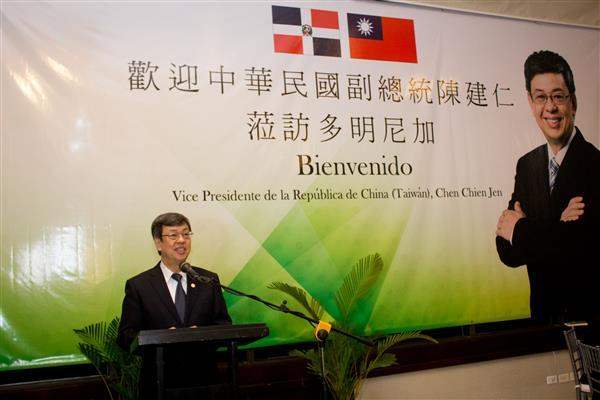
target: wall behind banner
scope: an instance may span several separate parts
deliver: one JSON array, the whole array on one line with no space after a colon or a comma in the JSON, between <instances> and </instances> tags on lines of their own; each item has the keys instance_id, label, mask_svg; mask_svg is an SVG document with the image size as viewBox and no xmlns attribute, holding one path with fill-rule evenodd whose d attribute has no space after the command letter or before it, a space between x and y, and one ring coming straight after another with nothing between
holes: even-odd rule
<instances>
[{"instance_id":1,"label":"wall behind banner","mask_svg":"<svg viewBox=\"0 0 600 400\"><path fill-rule=\"evenodd\" d=\"M517 2L502 0L490 0L483 2L470 0L387 0L399 3L410 3L425 6L456 10L467 12L472 12L489 15L502 16L528 20L549 22L600 28L600 3L594 0L573 0L568 2L547 2L543 7L539 7L539 3L534 1Z\"/></svg>"},{"instance_id":2,"label":"wall behind banner","mask_svg":"<svg viewBox=\"0 0 600 400\"><path fill-rule=\"evenodd\" d=\"M337 12L338 29L317 30L318 18L312 20L313 34L339 40L340 58L274 52L274 35L284 28L272 24L272 4L266 2L109 4L10 3L2 5L2 246L0 294L0 369L82 362L72 329L119 315L125 280L158 262L149 232L152 219L161 212L177 211L189 216L195 234L190 262L218 272L223 283L279 304L283 296L265 287L275 280L300 286L322 303L331 317L338 316L332 295L358 258L379 252L386 267L372 294L361 304L357 324L371 334L524 318L528 316L528 283L525 269L506 269L497 258L494 241L496 219L510 197L517 158L544 141L528 109L522 75L523 60L533 51L549 47L566 57L574 71L579 103L576 126L597 146L599 141L599 31L444 12L396 4L352 1L283 3L288 6ZM417 63L351 58L347 17L348 13L383 17L392 27L396 18L413 20ZM310 340L310 326L240 298L226 297L235 323L266 322L272 331L262 346ZM345 163L346 174L335 175L327 163Z\"/></svg>"}]
</instances>

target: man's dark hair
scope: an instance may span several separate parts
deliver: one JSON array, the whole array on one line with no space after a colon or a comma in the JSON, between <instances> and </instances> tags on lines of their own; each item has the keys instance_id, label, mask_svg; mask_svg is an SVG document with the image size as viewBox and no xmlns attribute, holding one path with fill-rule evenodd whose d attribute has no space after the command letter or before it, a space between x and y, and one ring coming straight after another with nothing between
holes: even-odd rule
<instances>
[{"instance_id":1,"label":"man's dark hair","mask_svg":"<svg viewBox=\"0 0 600 400\"><path fill-rule=\"evenodd\" d=\"M526 60L524 66L524 73L527 92L531 92L531 82L534 77L539 74L550 73L560 73L563 77L570 94L575 94L575 85L572 71L566 60L558 54L548 50L542 50L532 53Z\"/></svg>"},{"instance_id":2,"label":"man's dark hair","mask_svg":"<svg viewBox=\"0 0 600 400\"><path fill-rule=\"evenodd\" d=\"M151 229L152 237L156 239L162 239L162 230L163 226L175 226L186 225L191 231L191 226L188 218L181 214L172 212L168 213L162 214L155 218L151 225Z\"/></svg>"}]
</instances>

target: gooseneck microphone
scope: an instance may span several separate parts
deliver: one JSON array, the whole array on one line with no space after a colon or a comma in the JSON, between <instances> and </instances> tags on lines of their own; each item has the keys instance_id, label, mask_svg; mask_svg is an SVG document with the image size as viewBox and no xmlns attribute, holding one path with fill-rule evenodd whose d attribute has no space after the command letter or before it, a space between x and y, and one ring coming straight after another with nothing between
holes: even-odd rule
<instances>
[{"instance_id":1,"label":"gooseneck microphone","mask_svg":"<svg viewBox=\"0 0 600 400\"><path fill-rule=\"evenodd\" d=\"M194 280L200 283L211 284L213 283L213 279L209 277L199 275L192 267L188 262L183 262L180 266L181 271L184 272Z\"/></svg>"}]
</instances>

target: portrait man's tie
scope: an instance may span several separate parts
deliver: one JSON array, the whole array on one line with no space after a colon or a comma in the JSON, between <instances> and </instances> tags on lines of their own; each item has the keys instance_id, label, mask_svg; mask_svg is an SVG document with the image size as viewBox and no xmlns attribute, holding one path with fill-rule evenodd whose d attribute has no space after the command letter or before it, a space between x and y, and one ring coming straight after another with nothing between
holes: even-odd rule
<instances>
[{"instance_id":1,"label":"portrait man's tie","mask_svg":"<svg viewBox=\"0 0 600 400\"><path fill-rule=\"evenodd\" d=\"M552 157L549 162L549 181L550 191L552 192L555 182L557 174L558 174L559 166L554 157Z\"/></svg>"}]
</instances>

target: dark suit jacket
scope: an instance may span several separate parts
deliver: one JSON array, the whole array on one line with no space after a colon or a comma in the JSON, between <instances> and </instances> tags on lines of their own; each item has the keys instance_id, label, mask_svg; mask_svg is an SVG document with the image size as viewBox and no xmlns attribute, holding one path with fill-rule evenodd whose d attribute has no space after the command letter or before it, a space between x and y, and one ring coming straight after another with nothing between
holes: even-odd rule
<instances>
[{"instance_id":1,"label":"dark suit jacket","mask_svg":"<svg viewBox=\"0 0 600 400\"><path fill-rule=\"evenodd\" d=\"M140 330L160 329L223 324L232 324L220 287L216 284L210 285L196 282L192 288L193 280L187 276L186 313L185 320L181 321L169 292L159 263L152 268L128 280L126 284L117 341L120 346L127 350ZM204 386L216 383L217 376L215 348L205 346L183 347L171 346L164 356L165 370L165 385L170 388L194 386ZM154 352L142 353L143 361L140 379L140 399L155 399L156 391L154 386L156 382ZM215 282L220 282L216 274L201 268L193 267L199 275L209 277Z\"/></svg>"},{"instance_id":2,"label":"dark suit jacket","mask_svg":"<svg viewBox=\"0 0 600 400\"><path fill-rule=\"evenodd\" d=\"M186 311L185 321L181 321L178 315L161 270L160 263L152 268L128 280L125 286L125 296L123 301L121 318L118 335L118 342L121 347L128 349L139 330L160 329L166 329L172 327L188 327L194 325L201 326L223 324L232 324L220 287L216 285L197 283L192 287L193 282L189 276L187 280ZM199 275L211 278L219 283L218 276L214 273L201 268L193 267Z\"/></svg>"},{"instance_id":3,"label":"dark suit jacket","mask_svg":"<svg viewBox=\"0 0 600 400\"><path fill-rule=\"evenodd\" d=\"M600 219L600 151L584 139L578 128L559 169L552 194L549 189L548 154L546 145L539 146L519 159L517 164L514 190L508 209L514 209L514 202L519 201L526 217L518 221L514 228L512 244L500 237L496 238L497 251L503 263L511 267L526 265L530 283L530 302L531 316L534 320L556 322L571 320L596 318L600 309L600 303L595 297L600 285L600 259L598 255ZM574 196L582 196L585 204L584 216L575 222L560 222L561 213Z\"/></svg>"}]
</instances>

